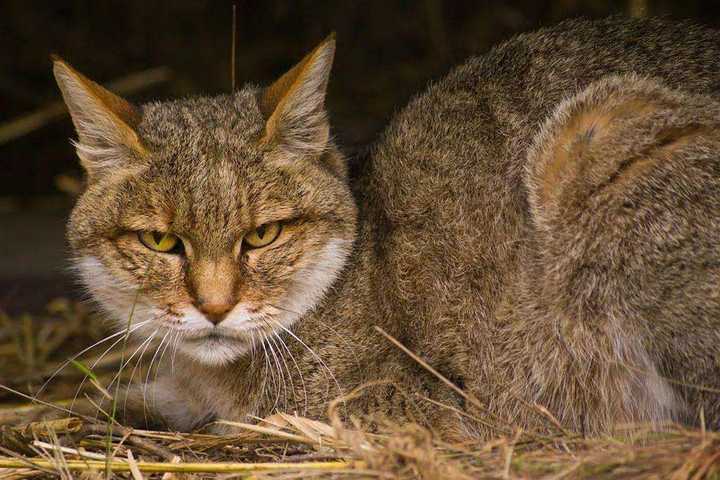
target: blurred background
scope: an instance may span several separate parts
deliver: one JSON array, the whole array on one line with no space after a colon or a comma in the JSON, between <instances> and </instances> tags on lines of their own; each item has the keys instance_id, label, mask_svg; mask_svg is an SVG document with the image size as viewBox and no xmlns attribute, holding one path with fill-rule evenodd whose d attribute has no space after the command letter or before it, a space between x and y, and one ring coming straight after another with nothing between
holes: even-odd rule
<instances>
[{"instance_id":1,"label":"blurred background","mask_svg":"<svg viewBox=\"0 0 720 480\"><path fill-rule=\"evenodd\" d=\"M15 314L40 310L55 296L80 296L69 272L63 226L82 178L69 139L75 136L51 74L50 53L59 54L88 76L137 102L183 96L228 92L232 86L230 76L232 5L237 5L236 72L238 85L248 81L268 84L329 33L337 32L337 54L327 102L335 134L350 155L371 143L389 119L414 94L468 56L481 53L517 33L539 28L569 17L600 17L610 15L658 15L681 19L689 18L712 27L720 25L720 3L715 0L582 0L444 1L436 0L308 1L149 1L145 0L36 2L4 0L0 3L0 270L0 312Z\"/></svg>"}]
</instances>

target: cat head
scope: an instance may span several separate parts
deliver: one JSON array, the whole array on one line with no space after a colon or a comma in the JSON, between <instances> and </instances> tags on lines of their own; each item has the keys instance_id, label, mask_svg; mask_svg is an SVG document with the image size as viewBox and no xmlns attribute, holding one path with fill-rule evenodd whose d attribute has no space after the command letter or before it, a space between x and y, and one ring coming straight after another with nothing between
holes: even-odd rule
<instances>
[{"instance_id":1,"label":"cat head","mask_svg":"<svg viewBox=\"0 0 720 480\"><path fill-rule=\"evenodd\" d=\"M335 46L332 36L266 89L249 85L232 94L153 103L137 108L81 75L61 59L54 60L54 74L77 131L76 151L87 174L87 186L74 208L68 227L68 237L79 273L93 298L122 326L143 337L178 341L179 351L206 364L220 364L236 359L267 335L286 329L319 303L345 265L355 236L356 208L347 183L345 161L331 140L324 102Z\"/></svg>"}]
</instances>

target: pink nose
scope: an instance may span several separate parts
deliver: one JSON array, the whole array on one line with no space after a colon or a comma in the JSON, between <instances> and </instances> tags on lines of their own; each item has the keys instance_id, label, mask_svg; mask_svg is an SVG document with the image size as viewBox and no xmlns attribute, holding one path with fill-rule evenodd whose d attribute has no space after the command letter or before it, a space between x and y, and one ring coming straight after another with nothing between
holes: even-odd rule
<instances>
[{"instance_id":1,"label":"pink nose","mask_svg":"<svg viewBox=\"0 0 720 480\"><path fill-rule=\"evenodd\" d=\"M204 314L209 321L216 325L220 323L225 318L227 314L233 307L233 305L226 303L200 303L198 306L199 310Z\"/></svg>"}]
</instances>

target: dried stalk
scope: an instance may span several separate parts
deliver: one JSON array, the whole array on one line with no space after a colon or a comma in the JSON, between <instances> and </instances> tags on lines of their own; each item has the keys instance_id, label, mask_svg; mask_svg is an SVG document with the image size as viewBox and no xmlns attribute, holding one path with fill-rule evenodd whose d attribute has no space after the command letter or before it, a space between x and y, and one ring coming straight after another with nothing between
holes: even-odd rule
<instances>
[{"instance_id":1,"label":"dried stalk","mask_svg":"<svg viewBox=\"0 0 720 480\"><path fill-rule=\"evenodd\" d=\"M202 463L135 462L140 472L160 473L167 472L190 473L235 473L246 472L250 473L267 472L292 471L322 472L329 471L364 469L366 464L361 461L336 461L334 462L280 463L236 463L226 462ZM54 462L41 458L32 458L24 462L18 459L0 458L0 468L27 468L30 461L36 467L52 468L56 466ZM100 471L106 467L106 461L90 460L66 460L64 466L70 470L79 471L95 470ZM125 461L116 460L109 463L113 472L131 472L131 465Z\"/></svg>"}]
</instances>

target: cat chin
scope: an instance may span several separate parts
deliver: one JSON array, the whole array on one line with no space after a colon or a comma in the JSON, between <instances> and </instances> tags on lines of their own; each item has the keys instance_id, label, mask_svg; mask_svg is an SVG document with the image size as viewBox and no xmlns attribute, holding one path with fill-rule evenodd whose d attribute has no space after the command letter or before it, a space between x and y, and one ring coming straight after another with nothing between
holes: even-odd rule
<instances>
[{"instance_id":1,"label":"cat chin","mask_svg":"<svg viewBox=\"0 0 720 480\"><path fill-rule=\"evenodd\" d=\"M219 367L231 363L246 354L250 349L250 345L238 341L222 339L204 339L200 341L190 342L183 342L178 349L187 357L192 360L207 366L214 366Z\"/></svg>"}]
</instances>

